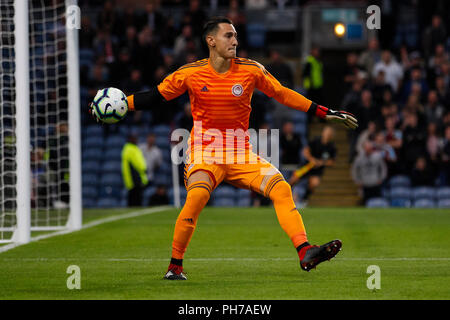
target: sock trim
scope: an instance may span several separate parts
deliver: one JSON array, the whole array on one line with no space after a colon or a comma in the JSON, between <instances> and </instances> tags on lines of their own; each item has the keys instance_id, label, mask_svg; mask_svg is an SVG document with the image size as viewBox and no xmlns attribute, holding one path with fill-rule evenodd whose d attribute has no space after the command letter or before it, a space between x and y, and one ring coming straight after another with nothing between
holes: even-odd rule
<instances>
[{"instance_id":1,"label":"sock trim","mask_svg":"<svg viewBox=\"0 0 450 320\"><path fill-rule=\"evenodd\" d=\"M176 265L181 267L182 265L183 259L177 259L172 257L170 263L171 264Z\"/></svg>"},{"instance_id":2,"label":"sock trim","mask_svg":"<svg viewBox=\"0 0 450 320\"><path fill-rule=\"evenodd\" d=\"M300 252L301 249L305 247L310 245L309 242L305 241L307 242L304 242L304 243L300 245L296 248L297 252Z\"/></svg>"}]
</instances>

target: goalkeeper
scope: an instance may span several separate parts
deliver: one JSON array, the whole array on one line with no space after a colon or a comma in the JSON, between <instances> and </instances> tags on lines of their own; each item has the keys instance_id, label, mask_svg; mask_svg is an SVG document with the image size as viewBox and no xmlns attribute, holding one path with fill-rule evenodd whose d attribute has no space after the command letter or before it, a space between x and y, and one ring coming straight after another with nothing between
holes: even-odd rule
<instances>
[{"instance_id":1,"label":"goalkeeper","mask_svg":"<svg viewBox=\"0 0 450 320\"><path fill-rule=\"evenodd\" d=\"M139 110L163 108L165 102L174 99L187 91L190 97L194 124L188 144L184 176L187 193L186 201L176 221L172 245L172 258L164 278L171 280L187 280L183 270L183 260L185 252L196 227L200 213L207 203L213 190L222 182L257 192L272 200L280 225L289 237L297 251L302 269L308 271L337 254L342 244L338 239L320 246L310 245L302 219L294 203L291 188L277 169L252 151L248 135L245 134L243 144L235 141L237 132L248 132L251 98L255 88L289 107L332 122L340 123L351 129L357 128L357 121L352 115L342 111L334 111L318 104L283 86L260 64L252 60L236 57L237 33L231 21L223 17L216 17L207 22L204 27L203 38L209 49L209 58L185 65L166 77L159 85L145 92L140 92L128 97L129 110ZM214 150L211 151L210 141L214 141ZM231 145L227 143L231 139Z\"/></svg>"}]
</instances>

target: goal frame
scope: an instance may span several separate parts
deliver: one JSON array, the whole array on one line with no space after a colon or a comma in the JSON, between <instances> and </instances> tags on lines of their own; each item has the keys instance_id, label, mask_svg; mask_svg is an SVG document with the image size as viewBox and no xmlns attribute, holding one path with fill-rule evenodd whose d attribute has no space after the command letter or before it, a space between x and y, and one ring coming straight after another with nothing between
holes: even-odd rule
<instances>
[{"instance_id":1,"label":"goal frame","mask_svg":"<svg viewBox=\"0 0 450 320\"><path fill-rule=\"evenodd\" d=\"M20 94L15 95L16 110L16 174L17 180L16 187L17 191L16 222L16 227L1 228L4 230L14 231L11 239L0 239L0 243L13 242L23 244L31 241L31 231L51 231L65 229L73 231L81 229L82 225L82 200L81 177L81 148L80 105L79 65L78 42L78 28L66 22L67 77L68 93L69 164L69 182L70 194L69 215L65 226L31 226L31 198L30 141L30 80L29 75L30 69L29 58L29 11L28 0L14 0L14 28L15 72L14 72L16 88L20 88ZM65 0L66 16L69 8L77 5L77 0Z\"/></svg>"}]
</instances>

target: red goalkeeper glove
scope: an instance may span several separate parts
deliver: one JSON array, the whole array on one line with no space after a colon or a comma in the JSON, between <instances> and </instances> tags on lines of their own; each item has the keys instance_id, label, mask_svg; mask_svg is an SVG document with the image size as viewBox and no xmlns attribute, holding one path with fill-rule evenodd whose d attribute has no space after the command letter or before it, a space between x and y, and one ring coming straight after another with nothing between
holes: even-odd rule
<instances>
[{"instance_id":1,"label":"red goalkeeper glove","mask_svg":"<svg viewBox=\"0 0 450 320\"><path fill-rule=\"evenodd\" d=\"M313 103L307 113L312 113L320 118L324 119L329 122L336 123L342 123L347 127L351 129L356 129L358 126L358 122L356 118L353 114L345 111L336 111L317 104Z\"/></svg>"}]
</instances>

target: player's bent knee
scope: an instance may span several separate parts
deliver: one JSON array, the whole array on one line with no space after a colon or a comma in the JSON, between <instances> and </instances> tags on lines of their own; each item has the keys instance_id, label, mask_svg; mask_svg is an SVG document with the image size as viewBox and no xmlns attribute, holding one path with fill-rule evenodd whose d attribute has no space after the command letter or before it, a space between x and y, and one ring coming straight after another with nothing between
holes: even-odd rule
<instances>
[{"instance_id":1,"label":"player's bent knee","mask_svg":"<svg viewBox=\"0 0 450 320\"><path fill-rule=\"evenodd\" d=\"M196 203L205 203L205 204L209 201L210 197L210 192L211 192L205 184L201 183L193 183L189 188L187 194L186 200L186 204L188 204L191 202L198 204Z\"/></svg>"},{"instance_id":2,"label":"player's bent knee","mask_svg":"<svg viewBox=\"0 0 450 320\"><path fill-rule=\"evenodd\" d=\"M200 188L194 188L187 193L186 199L186 203L191 202L191 201L195 203L207 203L211 195L210 194L206 189Z\"/></svg>"},{"instance_id":3,"label":"player's bent knee","mask_svg":"<svg viewBox=\"0 0 450 320\"><path fill-rule=\"evenodd\" d=\"M201 170L200 170L191 174L191 175L188 179L188 186L189 186L194 183L199 182L204 182L206 183L212 188L213 183L209 174L208 173L208 172Z\"/></svg>"},{"instance_id":4,"label":"player's bent knee","mask_svg":"<svg viewBox=\"0 0 450 320\"><path fill-rule=\"evenodd\" d=\"M275 201L279 199L288 198L292 197L292 191L291 187L285 180L281 180L275 184L269 194L270 200Z\"/></svg>"}]
</instances>

